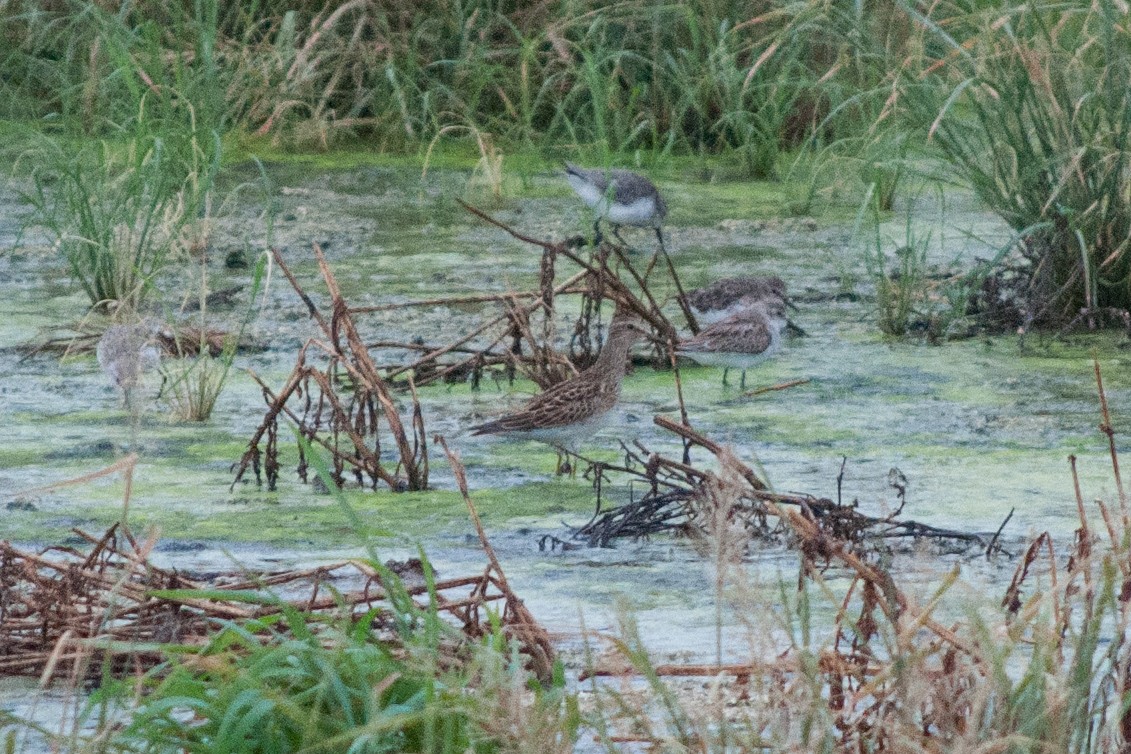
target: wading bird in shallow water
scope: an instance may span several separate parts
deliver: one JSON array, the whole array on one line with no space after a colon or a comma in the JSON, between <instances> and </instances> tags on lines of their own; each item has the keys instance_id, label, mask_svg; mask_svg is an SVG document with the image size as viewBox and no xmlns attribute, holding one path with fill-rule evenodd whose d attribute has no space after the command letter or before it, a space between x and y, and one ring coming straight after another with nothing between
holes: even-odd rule
<instances>
[{"instance_id":1,"label":"wading bird in shallow water","mask_svg":"<svg viewBox=\"0 0 1131 754\"><path fill-rule=\"evenodd\" d=\"M683 341L677 346L677 353L704 365L724 367L723 384L727 384L726 375L730 368L742 369L741 388L745 389L746 370L758 362L774 354L780 347L782 330L786 326L785 303L781 298L770 297L766 299L748 301L748 305L726 318L712 324L693 337Z\"/></svg>"},{"instance_id":2,"label":"wading bird in shallow water","mask_svg":"<svg viewBox=\"0 0 1131 754\"><path fill-rule=\"evenodd\" d=\"M627 245L619 235L619 228L623 225L653 228L661 248L664 248L661 226L667 214L667 206L656 187L648 178L630 171L618 169L585 169L566 162L566 177L573 189L594 212L596 217L594 225L595 237L594 244L599 245L601 241L600 221L607 218L613 226L615 237L623 244Z\"/></svg>"},{"instance_id":3,"label":"wading bird in shallow water","mask_svg":"<svg viewBox=\"0 0 1131 754\"><path fill-rule=\"evenodd\" d=\"M514 439L536 440L549 444L562 451L575 453L581 441L591 437L607 420L619 397L627 356L632 345L648 331L644 321L634 314L618 311L610 323L607 339L596 361L577 376L552 386L532 399L518 411L471 428L472 435L499 435Z\"/></svg>"},{"instance_id":4,"label":"wading bird in shallow water","mask_svg":"<svg viewBox=\"0 0 1131 754\"><path fill-rule=\"evenodd\" d=\"M143 324L112 325L105 330L96 347L96 355L99 364L115 385L122 390L124 403L127 408L133 408L133 394L144 373L155 370L159 364L160 354L154 339L153 327Z\"/></svg>"}]
</instances>

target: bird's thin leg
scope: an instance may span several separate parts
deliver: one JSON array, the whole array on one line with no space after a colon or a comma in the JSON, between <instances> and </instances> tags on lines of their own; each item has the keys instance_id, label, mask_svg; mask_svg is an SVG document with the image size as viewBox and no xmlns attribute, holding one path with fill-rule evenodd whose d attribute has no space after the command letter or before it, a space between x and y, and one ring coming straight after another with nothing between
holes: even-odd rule
<instances>
[{"instance_id":1,"label":"bird's thin leg","mask_svg":"<svg viewBox=\"0 0 1131 754\"><path fill-rule=\"evenodd\" d=\"M600 218L598 217L594 223L594 235L593 246L596 247L600 246L603 240L603 235L600 226Z\"/></svg>"},{"instance_id":2,"label":"bird's thin leg","mask_svg":"<svg viewBox=\"0 0 1131 754\"><path fill-rule=\"evenodd\" d=\"M723 386L727 386L727 375L729 371L729 367L724 367L724 371L723 378L722 382Z\"/></svg>"},{"instance_id":3,"label":"bird's thin leg","mask_svg":"<svg viewBox=\"0 0 1131 754\"><path fill-rule=\"evenodd\" d=\"M622 246L628 247L629 245L623 238L620 234L620 225L613 225L614 232L613 233L615 238L619 241Z\"/></svg>"},{"instance_id":4,"label":"bird's thin leg","mask_svg":"<svg viewBox=\"0 0 1131 754\"><path fill-rule=\"evenodd\" d=\"M745 385L746 371L744 368L742 371L740 383L740 389L745 391Z\"/></svg>"},{"instance_id":5,"label":"bird's thin leg","mask_svg":"<svg viewBox=\"0 0 1131 754\"><path fill-rule=\"evenodd\" d=\"M666 248L664 244L662 231L660 227L656 227L655 230L656 235L662 253L667 256Z\"/></svg>"}]
</instances>

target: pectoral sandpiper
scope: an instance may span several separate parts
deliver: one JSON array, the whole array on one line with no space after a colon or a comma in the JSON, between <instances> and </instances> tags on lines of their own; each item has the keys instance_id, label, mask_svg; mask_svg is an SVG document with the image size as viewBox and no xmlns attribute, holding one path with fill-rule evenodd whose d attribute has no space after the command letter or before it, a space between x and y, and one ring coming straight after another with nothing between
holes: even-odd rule
<instances>
[{"instance_id":1,"label":"pectoral sandpiper","mask_svg":"<svg viewBox=\"0 0 1131 754\"><path fill-rule=\"evenodd\" d=\"M472 435L496 434L516 439L527 439L541 441L567 452L574 452L581 441L592 436L604 423L619 397L627 356L630 348L647 330L643 320L633 314L618 312L610 323L607 339L596 361L588 368L575 377L555 385L533 398L520 410L472 428Z\"/></svg>"},{"instance_id":2,"label":"pectoral sandpiper","mask_svg":"<svg viewBox=\"0 0 1131 754\"><path fill-rule=\"evenodd\" d=\"M741 389L745 388L746 369L780 349L782 329L786 326L785 303L781 298L770 297L762 300L746 300L748 305L728 317L709 326L692 338L681 342L676 352L704 365L724 367L723 384L727 385L726 374L730 368L742 368Z\"/></svg>"},{"instance_id":3,"label":"pectoral sandpiper","mask_svg":"<svg viewBox=\"0 0 1131 754\"><path fill-rule=\"evenodd\" d=\"M566 162L566 176L573 189L595 213L595 245L601 241L600 220L607 218L614 228L614 235L623 243L619 235L619 226L653 227L660 245L663 250L662 224L667 214L667 206L656 187L648 178L630 171L619 169L585 169Z\"/></svg>"}]
</instances>

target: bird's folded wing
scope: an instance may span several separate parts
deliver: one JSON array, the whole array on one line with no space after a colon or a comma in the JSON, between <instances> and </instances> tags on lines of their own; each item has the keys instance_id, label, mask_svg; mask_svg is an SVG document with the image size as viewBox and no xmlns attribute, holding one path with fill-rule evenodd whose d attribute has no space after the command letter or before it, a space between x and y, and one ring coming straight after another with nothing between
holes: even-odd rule
<instances>
[{"instance_id":1,"label":"bird's folded wing","mask_svg":"<svg viewBox=\"0 0 1131 754\"><path fill-rule=\"evenodd\" d=\"M747 321L729 322L725 320L706 329L694 338L682 342L677 350L690 352L701 351L745 353L760 353L767 350L772 342L772 334L767 323L763 321Z\"/></svg>"}]
</instances>

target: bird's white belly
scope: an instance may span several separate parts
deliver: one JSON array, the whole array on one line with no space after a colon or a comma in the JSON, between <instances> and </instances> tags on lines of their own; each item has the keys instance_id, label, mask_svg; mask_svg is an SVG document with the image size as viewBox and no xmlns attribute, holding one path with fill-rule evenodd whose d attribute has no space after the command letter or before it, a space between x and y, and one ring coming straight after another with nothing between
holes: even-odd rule
<instances>
[{"instance_id":1,"label":"bird's white belly","mask_svg":"<svg viewBox=\"0 0 1131 754\"><path fill-rule=\"evenodd\" d=\"M607 411L574 424L556 427L548 427L502 434L513 439L531 440L541 442L575 452L586 440L591 439L594 434L607 425L611 415L611 411Z\"/></svg>"},{"instance_id":2,"label":"bird's white belly","mask_svg":"<svg viewBox=\"0 0 1131 754\"><path fill-rule=\"evenodd\" d=\"M593 209L598 216L606 218L611 222L618 225L653 226L656 209L655 200L651 197L643 197L629 204L620 204L613 201L610 196L600 190L593 184L576 175L568 174L567 179L575 191L586 205Z\"/></svg>"},{"instance_id":3,"label":"bird's white belly","mask_svg":"<svg viewBox=\"0 0 1131 754\"><path fill-rule=\"evenodd\" d=\"M747 369L766 357L766 354L754 354L731 352L705 352L681 351L680 354L704 366L709 366L742 369Z\"/></svg>"},{"instance_id":4,"label":"bird's white belly","mask_svg":"<svg viewBox=\"0 0 1131 754\"><path fill-rule=\"evenodd\" d=\"M586 205L598 211L599 213L604 214L604 210L602 206L607 207L609 201L608 197L593 184L576 175L572 174L567 174L567 180L575 191Z\"/></svg>"},{"instance_id":5,"label":"bird's white belly","mask_svg":"<svg viewBox=\"0 0 1131 754\"><path fill-rule=\"evenodd\" d=\"M630 204L624 204L612 203L605 213L610 222L618 225L653 226L656 208L654 198L641 198Z\"/></svg>"}]
</instances>

